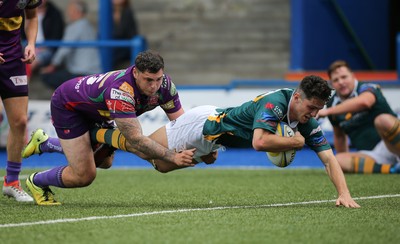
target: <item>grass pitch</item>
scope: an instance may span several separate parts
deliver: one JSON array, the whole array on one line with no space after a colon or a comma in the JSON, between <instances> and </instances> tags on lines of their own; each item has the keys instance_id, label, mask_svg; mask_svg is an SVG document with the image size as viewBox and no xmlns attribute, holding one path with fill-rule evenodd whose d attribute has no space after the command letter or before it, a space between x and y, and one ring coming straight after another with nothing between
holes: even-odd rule
<instances>
[{"instance_id":1,"label":"grass pitch","mask_svg":"<svg viewBox=\"0 0 400 244\"><path fill-rule=\"evenodd\" d=\"M347 182L353 197L363 207L359 209L346 209L342 207L335 207L336 191L323 169L284 169L280 170L264 169L250 170L228 169L185 169L166 174L162 174L150 169L113 169L111 170L99 170L96 180L89 187L76 189L64 189L52 188L63 205L48 207L17 203L5 197L0 196L0 235L1 243L132 243L379 243L397 243L400 238L399 226L400 220L400 175L346 175ZM23 171L27 175L33 171Z\"/></svg>"}]
</instances>

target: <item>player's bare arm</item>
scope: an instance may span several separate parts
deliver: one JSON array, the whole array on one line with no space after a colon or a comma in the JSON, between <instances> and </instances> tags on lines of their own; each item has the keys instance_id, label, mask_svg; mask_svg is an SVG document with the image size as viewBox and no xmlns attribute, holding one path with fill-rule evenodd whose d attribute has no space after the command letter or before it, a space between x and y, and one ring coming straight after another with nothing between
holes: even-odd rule
<instances>
[{"instance_id":1,"label":"player's bare arm","mask_svg":"<svg viewBox=\"0 0 400 244\"><path fill-rule=\"evenodd\" d=\"M200 157L203 162L207 164L213 164L216 160L218 156L218 151L213 151L215 152L211 152L208 154Z\"/></svg>"},{"instance_id":2,"label":"player's bare arm","mask_svg":"<svg viewBox=\"0 0 400 244\"><path fill-rule=\"evenodd\" d=\"M348 113L353 113L358 112L369 109L373 106L376 101L375 95L373 93L369 92L364 92L359 95L359 96L352 98L348 99L341 103L332 107L324 109L321 109L318 113L317 117L320 118L325 117L329 115L334 115Z\"/></svg>"},{"instance_id":3,"label":"player's bare arm","mask_svg":"<svg viewBox=\"0 0 400 244\"><path fill-rule=\"evenodd\" d=\"M348 188L346 182L343 172L332 151L333 150L323 150L325 151L318 152L318 156L323 163L327 172L329 177L335 186L338 196L336 203L336 207L342 205L346 207L355 208L361 207L353 200L351 196Z\"/></svg>"},{"instance_id":4,"label":"player's bare arm","mask_svg":"<svg viewBox=\"0 0 400 244\"><path fill-rule=\"evenodd\" d=\"M179 110L173 113L167 113L167 116L170 121L171 121L176 119L184 113L184 112L183 108L180 108Z\"/></svg>"},{"instance_id":5,"label":"player's bare arm","mask_svg":"<svg viewBox=\"0 0 400 244\"><path fill-rule=\"evenodd\" d=\"M122 134L126 137L127 141L133 149L137 151L139 156L146 160L151 159L161 159L178 165L185 166L193 166L192 162L194 150L186 150L181 153L177 153L164 147L155 141L146 136L143 135L141 126L137 118L118 118L114 120Z\"/></svg>"},{"instance_id":6,"label":"player's bare arm","mask_svg":"<svg viewBox=\"0 0 400 244\"><path fill-rule=\"evenodd\" d=\"M252 142L254 149L259 151L278 152L282 152L294 149L298 150L299 149L303 148L305 141L304 137L300 133L296 133L294 137L284 137L278 136L266 130L259 128L255 128L253 135L253 142Z\"/></svg>"},{"instance_id":7,"label":"player's bare arm","mask_svg":"<svg viewBox=\"0 0 400 244\"><path fill-rule=\"evenodd\" d=\"M35 50L36 36L38 29L38 24L37 9L35 8L33 9L26 9L25 12L26 16L25 31L27 39L27 45L25 48L24 52L24 56L21 60L24 62L28 63L32 63L35 59Z\"/></svg>"}]
</instances>

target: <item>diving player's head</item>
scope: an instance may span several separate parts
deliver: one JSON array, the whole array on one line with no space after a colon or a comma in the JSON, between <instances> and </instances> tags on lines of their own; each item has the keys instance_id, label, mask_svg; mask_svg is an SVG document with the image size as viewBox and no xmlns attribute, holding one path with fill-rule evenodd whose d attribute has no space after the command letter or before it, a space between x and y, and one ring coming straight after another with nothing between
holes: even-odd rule
<instances>
[{"instance_id":1,"label":"diving player's head","mask_svg":"<svg viewBox=\"0 0 400 244\"><path fill-rule=\"evenodd\" d=\"M311 118L316 116L319 110L323 108L331 96L332 90L328 85L327 81L318 76L311 75L303 78L298 87L295 91L292 98L289 115L291 116L290 120L294 121L298 121L301 123L305 123Z\"/></svg>"},{"instance_id":2,"label":"diving player's head","mask_svg":"<svg viewBox=\"0 0 400 244\"><path fill-rule=\"evenodd\" d=\"M145 51L138 54L135 60L135 66L133 70L133 74L136 82L136 84L142 94L149 96L154 95L159 89L162 83L164 74L164 61L162 57L157 52L151 51Z\"/></svg>"}]
</instances>

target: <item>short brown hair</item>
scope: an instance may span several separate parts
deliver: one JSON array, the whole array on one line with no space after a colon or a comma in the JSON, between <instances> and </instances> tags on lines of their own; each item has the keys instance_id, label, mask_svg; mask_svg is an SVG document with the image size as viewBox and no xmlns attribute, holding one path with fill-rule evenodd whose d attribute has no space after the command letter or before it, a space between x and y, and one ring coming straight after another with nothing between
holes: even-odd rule
<instances>
[{"instance_id":1,"label":"short brown hair","mask_svg":"<svg viewBox=\"0 0 400 244\"><path fill-rule=\"evenodd\" d=\"M305 76L300 83L297 89L297 91L304 95L306 99L310 99L315 98L320 99L326 102L330 99L332 91L333 90L329 87L328 82L319 76L313 75L308 75L310 76Z\"/></svg>"},{"instance_id":2,"label":"short brown hair","mask_svg":"<svg viewBox=\"0 0 400 244\"><path fill-rule=\"evenodd\" d=\"M156 74L159 70L164 69L164 61L160 54L158 52L150 50L140 52L137 56L135 60L135 66L140 72L144 72L149 71L147 72Z\"/></svg>"},{"instance_id":3,"label":"short brown hair","mask_svg":"<svg viewBox=\"0 0 400 244\"><path fill-rule=\"evenodd\" d=\"M332 73L337 69L341 67L346 67L351 73L352 71L350 67L346 61L342 60L338 60L334 62L329 66L329 67L327 71L328 77L331 78Z\"/></svg>"}]
</instances>

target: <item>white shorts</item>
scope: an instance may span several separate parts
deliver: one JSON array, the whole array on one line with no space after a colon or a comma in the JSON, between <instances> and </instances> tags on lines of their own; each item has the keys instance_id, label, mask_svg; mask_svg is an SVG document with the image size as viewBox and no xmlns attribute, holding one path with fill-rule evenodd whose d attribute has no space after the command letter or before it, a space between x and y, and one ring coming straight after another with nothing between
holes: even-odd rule
<instances>
[{"instance_id":1,"label":"white shorts","mask_svg":"<svg viewBox=\"0 0 400 244\"><path fill-rule=\"evenodd\" d=\"M358 152L361 153L366 154L374 159L376 163L381 164L393 164L400 163L400 157L394 154L388 150L384 142L384 141L381 140L371 151L366 150L362 150Z\"/></svg>"},{"instance_id":2,"label":"white shorts","mask_svg":"<svg viewBox=\"0 0 400 244\"><path fill-rule=\"evenodd\" d=\"M187 149L197 148L194 157L195 161L202 162L200 156L206 155L222 147L221 145L212 142L204 139L203 132L203 127L209 115L217 113L215 112L216 107L214 106L205 105L196 107L186 112L177 119L169 122L166 126L166 132L168 143L168 147L173 150L180 151Z\"/></svg>"}]
</instances>

